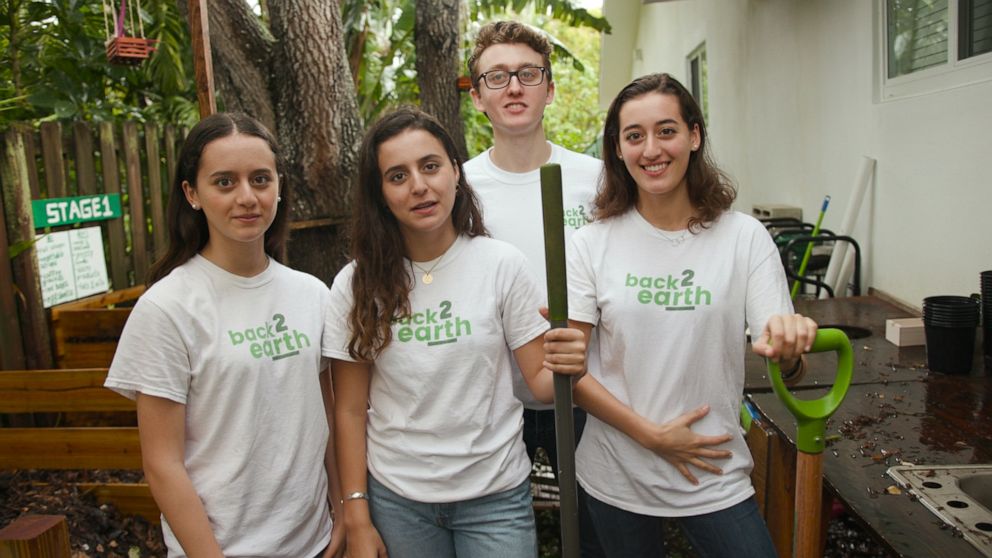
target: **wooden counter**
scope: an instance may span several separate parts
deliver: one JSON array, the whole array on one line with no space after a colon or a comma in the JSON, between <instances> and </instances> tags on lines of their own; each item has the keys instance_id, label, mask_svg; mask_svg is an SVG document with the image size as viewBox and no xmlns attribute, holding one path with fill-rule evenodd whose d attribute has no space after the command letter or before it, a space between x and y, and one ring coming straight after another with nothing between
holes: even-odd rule
<instances>
[{"instance_id":1,"label":"wooden counter","mask_svg":"<svg viewBox=\"0 0 992 558\"><path fill-rule=\"evenodd\" d=\"M982 554L907 493L889 494L886 489L896 484L885 471L903 461L919 465L992 464L992 379L984 369L978 348L971 376L950 376L927 371L922 347L898 348L884 340L884 319L905 316L897 308L872 297L805 302L799 310L824 323L840 323L870 328L872 337L851 341L855 349L855 380L839 410L828 423L828 447L824 454L824 487L840 499L851 513L897 556L916 557L980 558ZM754 385L748 396L760 413L773 438L779 437L778 447L772 444L753 449L758 473L767 475L761 488L769 498L782 504L792 483L783 483L781 470L772 481L770 472L761 472L759 468L794 460L795 422L778 398L758 383L765 366L759 359L748 360L749 385ZM811 399L821 396L832 381L834 358L818 354L816 366L795 391L797 397ZM785 521L773 515L768 522L773 532L785 528Z\"/></svg>"}]
</instances>

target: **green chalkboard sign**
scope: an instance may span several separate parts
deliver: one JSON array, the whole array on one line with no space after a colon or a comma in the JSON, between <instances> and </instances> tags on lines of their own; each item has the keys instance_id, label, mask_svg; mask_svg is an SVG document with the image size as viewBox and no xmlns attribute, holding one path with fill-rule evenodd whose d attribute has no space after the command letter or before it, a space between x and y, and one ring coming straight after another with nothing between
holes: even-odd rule
<instances>
[{"instance_id":1,"label":"green chalkboard sign","mask_svg":"<svg viewBox=\"0 0 992 558\"><path fill-rule=\"evenodd\" d=\"M56 198L32 200L32 208L35 228L39 228L78 223L112 219L121 217L122 213L119 193L99 194L65 198Z\"/></svg>"}]
</instances>

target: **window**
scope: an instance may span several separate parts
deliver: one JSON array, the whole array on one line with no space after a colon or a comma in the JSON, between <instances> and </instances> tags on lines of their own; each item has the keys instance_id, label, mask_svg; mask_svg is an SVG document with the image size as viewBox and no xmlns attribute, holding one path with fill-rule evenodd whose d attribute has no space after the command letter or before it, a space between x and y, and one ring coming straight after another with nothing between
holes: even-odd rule
<instances>
[{"instance_id":1,"label":"window","mask_svg":"<svg viewBox=\"0 0 992 558\"><path fill-rule=\"evenodd\" d=\"M964 59L986 53L992 52L992 0L971 0L962 2L959 14L959 59Z\"/></svg>"},{"instance_id":2,"label":"window","mask_svg":"<svg viewBox=\"0 0 992 558\"><path fill-rule=\"evenodd\" d=\"M888 0L887 5L888 77L892 78L942 64L947 62L948 11L947 0Z\"/></svg>"},{"instance_id":3,"label":"window","mask_svg":"<svg viewBox=\"0 0 992 558\"><path fill-rule=\"evenodd\" d=\"M687 73L689 77L687 86L690 92L700 106L705 122L709 125L708 106L708 86L706 56L705 43L703 43L692 51L687 58Z\"/></svg>"},{"instance_id":4,"label":"window","mask_svg":"<svg viewBox=\"0 0 992 558\"><path fill-rule=\"evenodd\" d=\"M992 0L883 0L881 12L882 60L882 98L891 98L932 92L992 79Z\"/></svg>"}]
</instances>

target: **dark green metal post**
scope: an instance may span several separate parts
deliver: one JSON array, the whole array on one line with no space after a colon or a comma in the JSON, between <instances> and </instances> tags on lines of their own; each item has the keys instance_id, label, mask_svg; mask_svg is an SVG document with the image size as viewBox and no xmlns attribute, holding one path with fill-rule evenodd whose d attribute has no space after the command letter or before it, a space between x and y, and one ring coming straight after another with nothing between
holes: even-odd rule
<instances>
[{"instance_id":1,"label":"dark green metal post","mask_svg":"<svg viewBox=\"0 0 992 558\"><path fill-rule=\"evenodd\" d=\"M557 163L541 166L541 180L549 318L552 328L568 327L567 288L565 266L564 220L561 169ZM563 558L579 558L578 506L575 473L575 444L571 378L555 373L554 380L556 440L558 457L558 478L560 498L560 516Z\"/></svg>"}]
</instances>

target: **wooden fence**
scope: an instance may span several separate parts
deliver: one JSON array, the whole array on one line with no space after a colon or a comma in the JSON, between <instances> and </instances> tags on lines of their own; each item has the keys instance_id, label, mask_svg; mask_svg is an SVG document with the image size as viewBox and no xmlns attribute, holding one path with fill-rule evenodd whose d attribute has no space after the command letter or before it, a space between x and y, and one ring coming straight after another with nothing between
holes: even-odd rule
<instances>
[{"instance_id":1,"label":"wooden fence","mask_svg":"<svg viewBox=\"0 0 992 558\"><path fill-rule=\"evenodd\" d=\"M123 218L100 222L112 288L117 290L143 283L149 265L167 244L164 211L168 191L173 179L178 145L186 133L174 127L125 121L120 123L46 122L36 128L29 125L13 125L0 135L0 188L3 194L0 210L0 245L12 250L28 247L13 257L0 260L0 369L52 369L54 362L48 312L43 306L36 255L33 246L35 233L30 200L37 199L120 193ZM71 228L53 227L49 232Z\"/></svg>"}]
</instances>

